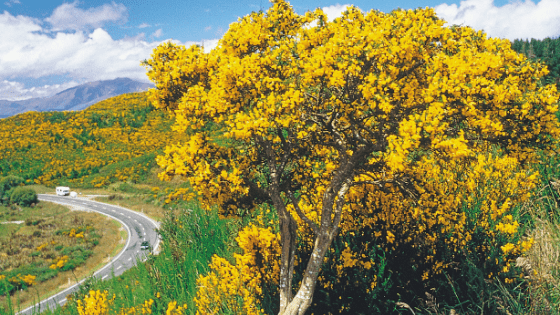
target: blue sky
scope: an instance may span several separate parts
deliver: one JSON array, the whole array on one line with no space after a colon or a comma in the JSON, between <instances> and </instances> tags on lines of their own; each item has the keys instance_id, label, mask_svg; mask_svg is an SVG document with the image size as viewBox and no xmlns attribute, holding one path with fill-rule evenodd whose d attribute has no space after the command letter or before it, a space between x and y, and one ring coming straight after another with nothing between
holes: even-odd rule
<instances>
[{"instance_id":1,"label":"blue sky","mask_svg":"<svg viewBox=\"0 0 560 315\"><path fill-rule=\"evenodd\" d=\"M162 42L170 40L187 45L202 43L209 49L217 44L220 37L227 31L229 24L252 11L265 10L271 5L267 0L213 0L201 1L177 0L162 1L150 0L129 0L117 1L90 0L74 1L0 0L0 55L0 99L18 100L33 97L45 97L85 82L126 77L141 81L147 81L139 61L148 58L152 49ZM331 17L335 17L348 5L353 4L365 12L373 9L388 12L399 7L405 9L430 6L435 8L438 15L451 23L468 25L478 29L483 29L491 36L504 37L510 39L556 37L560 34L560 0L494 0L439 0L410 1L402 0L385 1L349 0L295 0L290 2L299 14L320 7Z\"/></svg>"}]
</instances>

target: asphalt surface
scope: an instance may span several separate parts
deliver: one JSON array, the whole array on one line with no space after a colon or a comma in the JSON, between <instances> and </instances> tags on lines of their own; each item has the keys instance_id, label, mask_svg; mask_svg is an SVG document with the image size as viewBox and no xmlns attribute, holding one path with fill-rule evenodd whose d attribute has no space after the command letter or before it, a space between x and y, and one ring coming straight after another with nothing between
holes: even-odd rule
<instances>
[{"instance_id":1,"label":"asphalt surface","mask_svg":"<svg viewBox=\"0 0 560 315\"><path fill-rule=\"evenodd\" d=\"M128 269L136 265L137 261L144 261L150 251L158 251L159 239L156 230L159 226L157 222L140 213L117 206L89 200L82 198L74 198L67 196L61 196L42 194L38 194L39 200L46 201L71 206L76 210L91 211L97 212L107 216L121 223L128 233L128 238L122 251L118 254L107 264L93 274L93 277L103 280L109 279L113 276L118 276ZM66 303L66 296L78 290L79 286L85 279L78 283L32 306L17 313L18 314L37 314L47 309L53 309ZM149 250L143 250L140 248L142 241L148 241L152 248Z\"/></svg>"}]
</instances>

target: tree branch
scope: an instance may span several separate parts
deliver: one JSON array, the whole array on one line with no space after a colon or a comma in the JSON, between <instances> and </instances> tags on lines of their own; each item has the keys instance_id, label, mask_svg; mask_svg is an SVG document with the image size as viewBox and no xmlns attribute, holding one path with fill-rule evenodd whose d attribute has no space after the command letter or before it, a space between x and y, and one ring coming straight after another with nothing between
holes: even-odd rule
<instances>
[{"instance_id":1,"label":"tree branch","mask_svg":"<svg viewBox=\"0 0 560 315\"><path fill-rule=\"evenodd\" d=\"M298 201L295 197L292 191L288 190L288 195L290 198L298 215L305 222L311 227L314 234L318 236L319 228L319 227L305 215L299 206Z\"/></svg>"}]
</instances>

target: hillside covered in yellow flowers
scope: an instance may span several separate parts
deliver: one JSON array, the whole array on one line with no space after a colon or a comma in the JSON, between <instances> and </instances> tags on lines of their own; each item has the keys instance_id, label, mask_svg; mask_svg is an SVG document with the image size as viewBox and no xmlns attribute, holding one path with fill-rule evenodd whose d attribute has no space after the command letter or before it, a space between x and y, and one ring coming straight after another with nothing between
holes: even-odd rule
<instances>
[{"instance_id":1,"label":"hillside covered in yellow flowers","mask_svg":"<svg viewBox=\"0 0 560 315\"><path fill-rule=\"evenodd\" d=\"M96 104L83 111L59 112L29 112L5 119L0 120L0 172L0 176L16 175L25 179L27 183L43 184L48 186L65 185L84 187L100 187L116 181L128 181L135 182L142 179L155 164L156 152L177 139L178 135L170 132L174 120L167 112L155 109L148 101L145 93L134 93L114 97Z\"/></svg>"}]
</instances>

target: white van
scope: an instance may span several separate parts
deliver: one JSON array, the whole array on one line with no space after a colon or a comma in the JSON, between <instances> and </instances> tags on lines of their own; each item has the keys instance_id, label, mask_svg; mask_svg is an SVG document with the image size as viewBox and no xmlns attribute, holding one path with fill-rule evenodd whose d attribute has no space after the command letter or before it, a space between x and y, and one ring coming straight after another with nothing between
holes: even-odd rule
<instances>
[{"instance_id":1,"label":"white van","mask_svg":"<svg viewBox=\"0 0 560 315\"><path fill-rule=\"evenodd\" d=\"M70 189L69 187L59 186L60 187L56 187L56 194L60 196L65 196L70 194Z\"/></svg>"}]
</instances>

